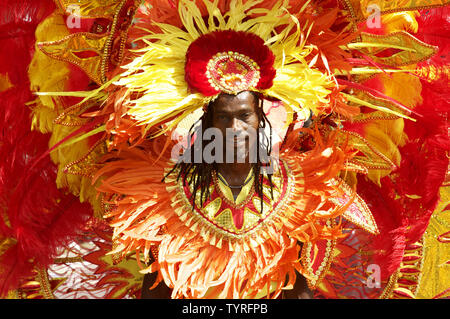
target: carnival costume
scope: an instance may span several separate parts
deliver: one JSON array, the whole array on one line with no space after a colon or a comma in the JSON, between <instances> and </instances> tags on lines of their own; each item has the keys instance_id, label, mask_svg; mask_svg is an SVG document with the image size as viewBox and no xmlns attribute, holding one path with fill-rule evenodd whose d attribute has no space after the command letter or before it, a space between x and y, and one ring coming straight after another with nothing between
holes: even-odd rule
<instances>
[{"instance_id":1,"label":"carnival costume","mask_svg":"<svg viewBox=\"0 0 450 319\"><path fill-rule=\"evenodd\" d=\"M0 8L1 47L0 80L2 141L0 175L2 215L0 219L0 287L2 295L14 298L139 298L143 274L157 272L157 279L172 289L172 298L279 298L284 289L291 289L300 273L318 298L444 298L449 296L448 203L448 154L450 147L448 132L448 1L347 1L204 0L42 1L2 1ZM222 93L235 94L244 91L257 92L265 101L267 118L277 127L279 155L271 181L264 175L262 197L256 193L251 181L235 200L223 180L215 173L208 198L198 202L191 187L176 176L172 152L180 132L200 118L205 107Z\"/></svg>"}]
</instances>

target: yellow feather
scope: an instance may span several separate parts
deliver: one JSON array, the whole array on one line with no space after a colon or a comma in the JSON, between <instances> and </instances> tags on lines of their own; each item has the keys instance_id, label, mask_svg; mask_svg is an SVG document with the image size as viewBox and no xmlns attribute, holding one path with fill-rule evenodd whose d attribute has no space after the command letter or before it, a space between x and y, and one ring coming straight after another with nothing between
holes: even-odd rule
<instances>
[{"instance_id":1,"label":"yellow feather","mask_svg":"<svg viewBox=\"0 0 450 319\"><path fill-rule=\"evenodd\" d=\"M67 165L79 159L86 154L89 149L86 141L80 141L69 146L59 148L50 154L52 161L57 165L58 169L56 183L58 188L68 188L71 193L79 197L81 202L89 201L93 207L95 215L99 216L102 214L99 200L95 189L90 178L71 174L67 174L64 170ZM31 90L35 92L64 92L66 88L66 84L69 78L69 69L67 63L50 58L37 48L36 48L28 73L31 85ZM51 133L49 148L77 129L77 127L70 127L54 124L54 120L62 110L57 108L58 102L58 96L47 94L39 94L32 108L32 129L38 130L43 133ZM39 25L36 31L36 38L37 42L58 40L69 34L64 22L63 16L58 13L53 13Z\"/></svg>"},{"instance_id":2,"label":"yellow feather","mask_svg":"<svg viewBox=\"0 0 450 319\"><path fill-rule=\"evenodd\" d=\"M69 75L69 70L67 66L67 63L50 58L37 48L29 67L29 77L31 84L31 89L33 92L44 91L64 91ZM69 34L64 22L63 16L57 13L53 13L39 25L36 31L36 42L51 41L58 40ZM53 109L55 105L53 98L48 96L44 96L39 98L42 105Z\"/></svg>"},{"instance_id":3,"label":"yellow feather","mask_svg":"<svg viewBox=\"0 0 450 319\"><path fill-rule=\"evenodd\" d=\"M391 76L381 75L380 79L384 85L385 90L384 93L389 96L410 108L414 108L418 104L422 103L422 99L421 94L422 88L420 80L417 76L405 73L397 73L395 74L391 74Z\"/></svg>"},{"instance_id":4,"label":"yellow feather","mask_svg":"<svg viewBox=\"0 0 450 319\"><path fill-rule=\"evenodd\" d=\"M36 130L44 134L49 133L53 131L54 124L53 122L57 116L57 114L54 109L42 104L40 100L35 100L35 106L32 107L32 130Z\"/></svg>"},{"instance_id":5,"label":"yellow feather","mask_svg":"<svg viewBox=\"0 0 450 319\"><path fill-rule=\"evenodd\" d=\"M278 70L272 89L262 92L284 101L291 112L301 112L304 107L317 110L320 105L328 102L327 98L332 84L330 78L319 71L308 67L304 58L311 52L313 48L304 46L307 36L302 33L302 29L297 19L289 14L286 9L289 1L278 1L271 10L255 7L262 0L252 0L248 1L234 0L230 1L230 10L223 16L218 7L218 1L204 1L208 14L208 25L205 24L200 11L195 2L190 0L180 0L179 5L179 13L184 29L165 24L158 24L161 30L159 34L150 33L141 39L147 46L136 51L141 55L124 67L125 71L115 85L127 87L131 93L143 93L140 97L129 102L128 112L140 125L144 125L148 128L157 126L170 118L178 117L162 129L161 133L173 128L189 114L209 102L213 98L191 93L185 81L185 58L189 45L201 35L218 30L231 30L251 32L261 37L276 56L275 66ZM273 32L279 26L285 27L278 35ZM253 18L247 18L254 13L260 14Z\"/></svg>"},{"instance_id":6,"label":"yellow feather","mask_svg":"<svg viewBox=\"0 0 450 319\"><path fill-rule=\"evenodd\" d=\"M12 85L9 78L7 74L0 74L0 92L4 91L12 87Z\"/></svg>"},{"instance_id":7,"label":"yellow feather","mask_svg":"<svg viewBox=\"0 0 450 319\"><path fill-rule=\"evenodd\" d=\"M419 11L409 11L407 12L399 12L388 14L382 15L381 18L382 24L385 26L387 34L388 33L399 31L407 31L415 34L418 30L418 24L415 17L419 16Z\"/></svg>"}]
</instances>

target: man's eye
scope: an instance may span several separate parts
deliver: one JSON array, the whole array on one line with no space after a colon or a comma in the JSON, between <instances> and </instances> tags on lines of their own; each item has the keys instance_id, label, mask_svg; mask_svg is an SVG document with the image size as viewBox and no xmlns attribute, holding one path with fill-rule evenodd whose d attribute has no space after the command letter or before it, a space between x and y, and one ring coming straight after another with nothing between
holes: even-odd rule
<instances>
[{"instance_id":1,"label":"man's eye","mask_svg":"<svg viewBox=\"0 0 450 319\"><path fill-rule=\"evenodd\" d=\"M251 114L249 113L244 113L241 115L241 119L245 119L249 118Z\"/></svg>"}]
</instances>

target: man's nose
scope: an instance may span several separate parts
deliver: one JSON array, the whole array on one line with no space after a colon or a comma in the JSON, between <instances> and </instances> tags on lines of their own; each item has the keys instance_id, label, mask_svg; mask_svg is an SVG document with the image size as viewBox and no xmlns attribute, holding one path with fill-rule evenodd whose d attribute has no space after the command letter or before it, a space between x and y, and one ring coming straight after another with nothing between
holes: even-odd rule
<instances>
[{"instance_id":1,"label":"man's nose","mask_svg":"<svg viewBox=\"0 0 450 319\"><path fill-rule=\"evenodd\" d=\"M231 122L231 126L230 128L234 131L239 131L243 129L244 127L243 122L237 118L233 118Z\"/></svg>"}]
</instances>

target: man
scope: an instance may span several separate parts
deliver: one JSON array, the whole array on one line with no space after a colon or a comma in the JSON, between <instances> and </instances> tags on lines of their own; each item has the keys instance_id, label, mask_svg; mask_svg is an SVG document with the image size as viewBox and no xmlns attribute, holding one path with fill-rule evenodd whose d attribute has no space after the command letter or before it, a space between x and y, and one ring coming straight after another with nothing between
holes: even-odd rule
<instances>
[{"instance_id":1,"label":"man","mask_svg":"<svg viewBox=\"0 0 450 319\"><path fill-rule=\"evenodd\" d=\"M133 254L148 265L141 272L156 275L145 280L143 295L147 295L149 286L166 285L165 296L170 292L170 298L277 298L290 288L296 298L310 296L301 273L317 281L328 267L333 241L343 236L340 222L333 220L345 212L351 203L353 193L340 187L339 176L355 153L348 144L337 141L337 131L330 128L321 131L309 130L311 143L306 152L300 151L299 130L289 130L282 142L279 159L273 157L271 126L263 111L261 96L281 102L286 111L286 122L292 128L313 111L329 105L333 84L328 75L308 66L302 58L310 53L301 42L305 39L296 20L281 7L276 6L264 11L264 18L247 10L257 3L233 1L229 13L222 13L214 2L208 4L208 26L203 24L204 16L187 1L179 1L179 12L183 12L183 28L164 29L151 41L146 41L140 55L129 65L125 76L118 81L127 89L127 114L140 124L131 126L146 136L133 148L127 143L118 145L96 176L102 179L98 189L113 207L106 215L114 229L115 251L123 257ZM173 164L169 136L187 116L204 106L200 127L194 126L190 132L194 143L189 143L179 162ZM319 257L299 255L302 250L314 252L310 245L325 242L325 250ZM276 38L270 30L277 30Z\"/></svg>"},{"instance_id":2,"label":"man","mask_svg":"<svg viewBox=\"0 0 450 319\"><path fill-rule=\"evenodd\" d=\"M219 130L222 141L214 140L218 145L223 145L223 156L216 157L225 160L208 163L204 161L195 164L195 152L200 152L203 158L205 154L204 150L206 142L200 143L196 140L185 152L191 156L182 156L180 161L176 164L174 169L179 168L178 177L183 179L184 183L192 184L194 188L192 202L197 196L202 199L204 194L208 197L209 186L213 183L212 178L213 174L217 174L220 188L224 190L223 194L236 204L240 204L248 197L249 193L255 191L262 199L264 172L269 179L273 176L270 171L263 169L268 163L270 157L272 128L263 110L263 100L259 98L259 95L249 91L244 91L235 95L222 93L216 100L209 104L201 120L202 124L198 133L203 133L212 127ZM155 274L145 276L142 291L142 298L170 298L171 290L162 282L153 290L148 289L153 285L156 278ZM297 273L297 280L293 289L284 290L283 298L289 298L308 299L312 298L312 294L307 285L305 278ZM270 128L270 137L258 132L263 132L266 125ZM230 152L234 156L233 161L228 161ZM204 137L204 133L196 136ZM197 149L194 145L201 145Z\"/></svg>"}]
</instances>

